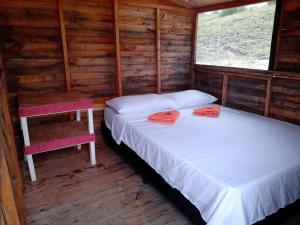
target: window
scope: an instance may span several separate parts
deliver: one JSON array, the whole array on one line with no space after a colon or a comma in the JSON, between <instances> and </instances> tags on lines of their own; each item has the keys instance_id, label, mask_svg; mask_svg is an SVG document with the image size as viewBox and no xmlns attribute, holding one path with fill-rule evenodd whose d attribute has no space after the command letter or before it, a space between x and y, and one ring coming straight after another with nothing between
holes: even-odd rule
<instances>
[{"instance_id":1,"label":"window","mask_svg":"<svg viewBox=\"0 0 300 225\"><path fill-rule=\"evenodd\" d=\"M198 18L196 56L196 60L197 64L214 65L218 66L235 67L267 70L269 66L269 62L275 13L276 3L275 1L270 1L262 3L227 9L203 13L199 13Z\"/></svg>"}]
</instances>

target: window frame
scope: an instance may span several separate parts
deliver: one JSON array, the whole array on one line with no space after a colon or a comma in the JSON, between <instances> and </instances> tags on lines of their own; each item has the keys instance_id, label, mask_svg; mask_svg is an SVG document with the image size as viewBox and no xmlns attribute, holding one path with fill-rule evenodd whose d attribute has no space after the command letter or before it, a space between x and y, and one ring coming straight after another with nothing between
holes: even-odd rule
<instances>
[{"instance_id":1,"label":"window frame","mask_svg":"<svg viewBox=\"0 0 300 225\"><path fill-rule=\"evenodd\" d=\"M282 13L283 5L283 0L275 0L276 4L275 9L273 26L271 38L270 53L269 59L268 68L264 70L263 69L247 68L233 67L216 65L198 64L197 61L197 41L199 14L202 13L214 11L227 9L255 4L266 2L268 2L271 0L241 0L243 1L238 1L223 3L215 5L210 6L202 7L197 10L195 18L194 42L193 52L194 50L194 65L201 66L207 66L216 67L229 68L254 70L269 71L276 70L277 65L276 64L277 54L279 46L280 36L280 30L279 30Z\"/></svg>"}]
</instances>

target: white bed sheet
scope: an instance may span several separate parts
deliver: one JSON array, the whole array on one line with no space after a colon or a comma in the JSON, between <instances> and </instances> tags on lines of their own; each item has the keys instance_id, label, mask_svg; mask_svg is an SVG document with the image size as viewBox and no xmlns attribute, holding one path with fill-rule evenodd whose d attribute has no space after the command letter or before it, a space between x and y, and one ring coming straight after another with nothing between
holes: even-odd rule
<instances>
[{"instance_id":1,"label":"white bed sheet","mask_svg":"<svg viewBox=\"0 0 300 225\"><path fill-rule=\"evenodd\" d=\"M196 117L192 115L192 108L182 109L180 117L175 125L164 125L147 121L148 114L125 115L117 114L110 108L105 108L105 121L107 126L111 131L113 137L117 143L123 142L133 150L154 169L173 187L177 189L198 208L204 220L210 225L250 225L264 218L300 198L300 126L224 107L221 107L221 113L219 118Z\"/></svg>"}]
</instances>

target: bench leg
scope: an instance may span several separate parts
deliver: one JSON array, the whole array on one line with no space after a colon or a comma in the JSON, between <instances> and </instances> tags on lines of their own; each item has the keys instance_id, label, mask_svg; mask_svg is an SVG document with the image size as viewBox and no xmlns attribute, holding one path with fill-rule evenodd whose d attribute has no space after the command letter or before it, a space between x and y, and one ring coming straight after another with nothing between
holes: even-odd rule
<instances>
[{"instance_id":1,"label":"bench leg","mask_svg":"<svg viewBox=\"0 0 300 225\"><path fill-rule=\"evenodd\" d=\"M31 155L26 155L27 160L30 174L31 178L32 181L36 181L36 175L34 166L33 161L32 155L30 154Z\"/></svg>"},{"instance_id":2,"label":"bench leg","mask_svg":"<svg viewBox=\"0 0 300 225\"><path fill-rule=\"evenodd\" d=\"M94 130L93 115L93 109L91 108L89 109L88 110L88 126L89 132L90 134L94 134ZM90 161L92 165L96 165L95 146L95 141L92 142L91 141L89 145L90 149Z\"/></svg>"},{"instance_id":3,"label":"bench leg","mask_svg":"<svg viewBox=\"0 0 300 225\"><path fill-rule=\"evenodd\" d=\"M89 143L90 151L90 161L92 165L96 165L96 161L95 148L95 143L94 141Z\"/></svg>"},{"instance_id":4,"label":"bench leg","mask_svg":"<svg viewBox=\"0 0 300 225\"><path fill-rule=\"evenodd\" d=\"M23 137L25 146L30 146L30 142L28 129L27 118L25 117L21 117L20 119L22 131L23 133ZM32 181L36 181L36 176L33 161L32 155L30 154L28 155L24 154L25 156L25 161L27 161L31 178Z\"/></svg>"},{"instance_id":5,"label":"bench leg","mask_svg":"<svg viewBox=\"0 0 300 225\"><path fill-rule=\"evenodd\" d=\"M77 110L76 113L76 121L80 121L81 119L81 114L80 110ZM77 149L80 150L81 150L81 144L79 144L78 146L77 144Z\"/></svg>"}]
</instances>

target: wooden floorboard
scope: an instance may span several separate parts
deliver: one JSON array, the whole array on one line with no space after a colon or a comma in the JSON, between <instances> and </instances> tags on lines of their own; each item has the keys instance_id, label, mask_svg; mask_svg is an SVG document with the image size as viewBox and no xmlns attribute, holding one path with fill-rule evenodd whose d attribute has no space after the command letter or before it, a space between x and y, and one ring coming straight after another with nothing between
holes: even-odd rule
<instances>
[{"instance_id":1,"label":"wooden floorboard","mask_svg":"<svg viewBox=\"0 0 300 225\"><path fill-rule=\"evenodd\" d=\"M29 225L136 225L142 224L149 225L188 225L195 224L177 207L150 183L146 180L122 157L113 150L101 137L97 137L97 165L93 168L89 162L88 148L85 145L81 151L73 148L46 153L34 157L38 181L31 182L27 168L23 162L23 173L25 177L25 191L24 195L28 218L27 219ZM292 210L287 210L276 214L256 225L300 225L300 203L292 205Z\"/></svg>"},{"instance_id":2,"label":"wooden floorboard","mask_svg":"<svg viewBox=\"0 0 300 225\"><path fill-rule=\"evenodd\" d=\"M23 166L25 181L25 191L24 195L27 212L27 220L29 225L41 225L94 224L128 225L147 224L182 224L187 225L191 223L180 210L170 202L158 191L150 184L144 182L142 177L123 159L117 154L100 138L97 139L97 165L93 168L89 163L89 156L86 146L80 152L74 148L56 151L34 156L34 160L38 179L36 182L31 182L27 168Z\"/></svg>"}]
</instances>

